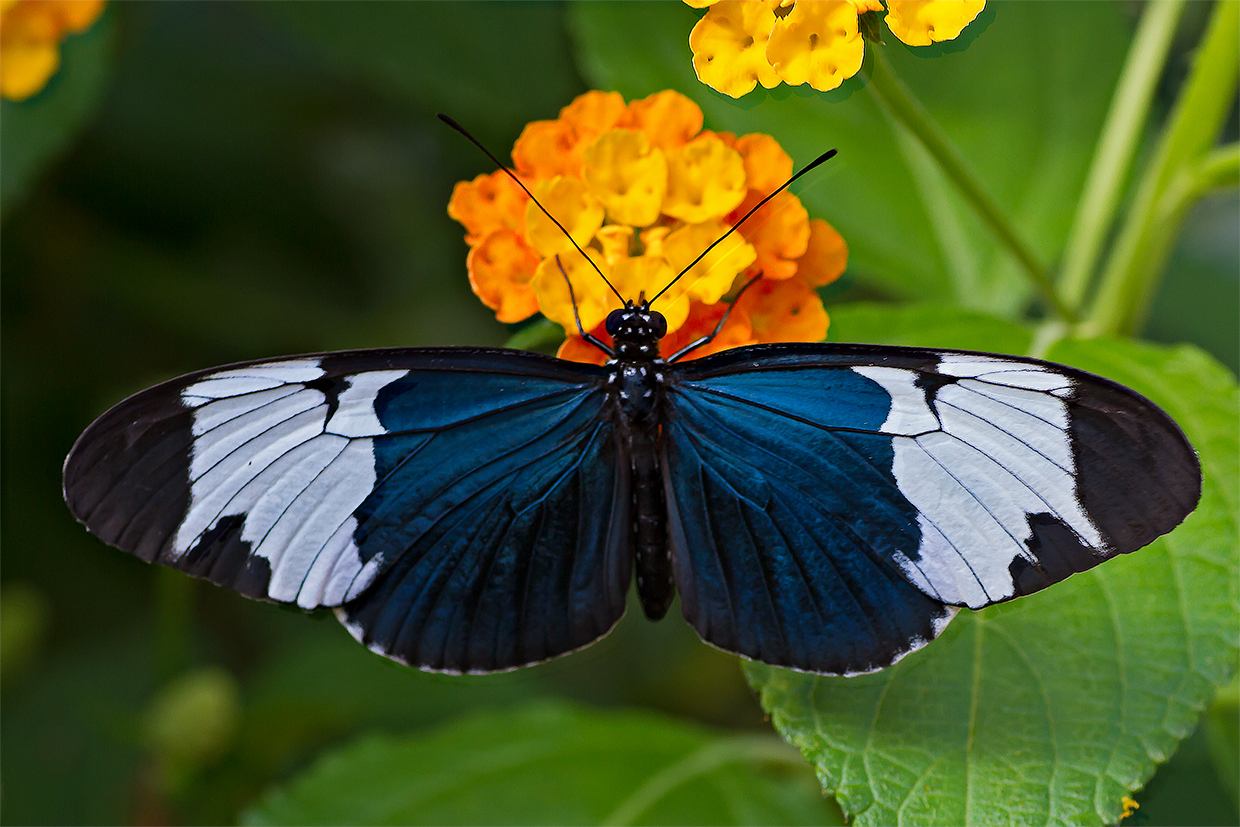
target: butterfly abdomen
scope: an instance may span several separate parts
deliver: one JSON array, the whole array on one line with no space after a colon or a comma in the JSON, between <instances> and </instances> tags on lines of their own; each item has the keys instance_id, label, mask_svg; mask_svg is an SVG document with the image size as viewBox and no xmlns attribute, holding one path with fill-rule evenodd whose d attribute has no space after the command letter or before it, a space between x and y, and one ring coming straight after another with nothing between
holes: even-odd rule
<instances>
[{"instance_id":1,"label":"butterfly abdomen","mask_svg":"<svg viewBox=\"0 0 1240 827\"><path fill-rule=\"evenodd\" d=\"M666 614L675 593L667 530L667 511L658 440L666 379L658 353L658 338L665 329L661 315L644 307L621 310L614 328L617 358L609 364L611 385L617 404L620 434L630 461L632 538L637 589L645 614L652 620L659 620Z\"/></svg>"}]
</instances>

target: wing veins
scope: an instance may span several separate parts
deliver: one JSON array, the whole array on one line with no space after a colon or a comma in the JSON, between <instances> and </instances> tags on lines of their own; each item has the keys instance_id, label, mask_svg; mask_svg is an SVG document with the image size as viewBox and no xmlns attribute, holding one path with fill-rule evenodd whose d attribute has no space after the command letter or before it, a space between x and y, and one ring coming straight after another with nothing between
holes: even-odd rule
<instances>
[{"instance_id":1,"label":"wing veins","mask_svg":"<svg viewBox=\"0 0 1240 827\"><path fill-rule=\"evenodd\" d=\"M936 403L951 407L960 412L992 427L1023 445L1031 451L1042 457L1057 468L1071 476L1072 470L1064 467L1040 450L1032 445L1016 434L982 417L947 400L937 399ZM946 435L957 436L949 431L943 430Z\"/></svg>"},{"instance_id":2,"label":"wing veins","mask_svg":"<svg viewBox=\"0 0 1240 827\"><path fill-rule=\"evenodd\" d=\"M494 544L488 549L487 572L486 578L479 581L482 587L479 593L479 601L488 587L489 575L503 545L502 540L510 534L515 520L509 520L506 525L500 542ZM486 513L494 513L495 507L502 507L507 501L503 496L507 491L507 485L500 485L501 480L496 480L492 485L493 493L468 513L475 513L485 508L489 502L493 506ZM562 448L566 440L561 440L545 453L531 460L505 477L510 479L516 474L545 459ZM433 527L438 525L450 514L459 510L462 503L452 507L437 519L433 525L406 547L403 553L408 553L416 542L426 536ZM445 586L456 578L458 572L467 555L463 553L456 556L451 565L451 570L444 581ZM442 603L447 588L441 588L426 612L427 617L432 616ZM449 631L453 628L461 610L461 606L459 602L454 609L448 627ZM439 660L443 663L450 636L445 635L439 655ZM403 616L402 629L417 603L411 603ZM479 520L475 534L483 528L484 522ZM573 467L579 466L582 458L578 458ZM573 430L575 434L585 428ZM519 513L513 509L513 517ZM546 491L541 496L546 497Z\"/></svg>"},{"instance_id":3,"label":"wing veins","mask_svg":"<svg viewBox=\"0 0 1240 827\"><path fill-rule=\"evenodd\" d=\"M541 396L529 398L503 407L491 409L481 413L438 426L385 431L384 433L374 435L374 437L394 436L424 433L437 434L449 431L455 428L472 424L490 417L515 411L527 406L543 403L560 397L573 396L575 388L570 387L563 390L554 391ZM582 398L589 398L594 391L592 390Z\"/></svg>"},{"instance_id":4,"label":"wing veins","mask_svg":"<svg viewBox=\"0 0 1240 827\"><path fill-rule=\"evenodd\" d=\"M914 441L923 452L929 457L964 491L977 503L992 521L1002 529L1016 545L1020 549L1027 551L1023 543L1010 533L1007 526L992 513L990 509L971 489L964 485L958 477L937 457L914 438ZM983 453L974 448L979 454Z\"/></svg>"},{"instance_id":5,"label":"wing veins","mask_svg":"<svg viewBox=\"0 0 1240 827\"><path fill-rule=\"evenodd\" d=\"M398 462L386 473L382 479L377 479L374 487L377 489L383 485L419 453L433 442L435 437L439 436L460 425L479 420L488 416L511 410L518 406L511 406L510 408L497 411L437 429L426 429L416 432L421 433L432 433L431 438L417 447ZM511 455L512 452L525 447L560 425L571 416L577 412L577 408L587 400L590 396L585 396L563 414L555 424L549 427L541 434L536 435L491 460L488 465L499 459ZM397 435L396 431L383 436ZM401 436L413 432L400 432ZM547 397L539 397L540 401Z\"/></svg>"},{"instance_id":6,"label":"wing veins","mask_svg":"<svg viewBox=\"0 0 1240 827\"><path fill-rule=\"evenodd\" d=\"M1011 402L984 392L980 389L973 387L965 386L958 382L956 386L968 392L973 393L1038 420L1062 432L1064 430L1062 426L1046 419L1024 408L1019 407ZM1055 400L1064 404L1064 400L1049 393L1023 388L1013 388L1009 386L1002 386L995 383L988 383L983 381L978 383L989 385L993 387L1002 387L1012 390L1038 394Z\"/></svg>"},{"instance_id":7,"label":"wing veins","mask_svg":"<svg viewBox=\"0 0 1240 827\"><path fill-rule=\"evenodd\" d=\"M786 419L802 423L820 430L832 432L857 433L857 434L890 436L892 435L880 430L856 428L840 426L825 425L754 401L702 385L691 385L692 390L730 400L734 402L764 411ZM689 396L682 392L682 396Z\"/></svg>"},{"instance_id":8,"label":"wing veins","mask_svg":"<svg viewBox=\"0 0 1240 827\"><path fill-rule=\"evenodd\" d=\"M507 487L506 481L535 464L544 461L547 457L563 448L565 444L572 441L572 437L584 431L589 425L583 425L571 431L541 454L530 459L508 473L490 483L483 490L491 489L491 493L483 498L468 498L452 505L442 513L421 533L417 537L411 538L399 556L406 554L422 539L452 517L457 515L462 507L466 506L471 499L479 499L477 507L465 513L472 513L501 498ZM547 435L546 431L507 451L503 456L508 456ZM458 556L453 566L453 570L448 579L453 578L465 555ZM431 499L437 499L442 496L445 489L441 487ZM433 612L442 596L442 591L429 611ZM501 458L497 457L491 463Z\"/></svg>"},{"instance_id":9,"label":"wing veins","mask_svg":"<svg viewBox=\"0 0 1240 827\"><path fill-rule=\"evenodd\" d=\"M859 613L863 614L877 637L878 631L870 617L865 613L851 586L840 574L835 562L817 541L813 532L809 531L803 521L797 518L794 510L788 509L807 536L812 538L825 559L837 576L838 581L843 584ZM847 537L874 562L878 565L886 565L885 561L876 558L870 546L854 533L846 522L833 512L822 513L829 523L833 524L843 537ZM807 586L807 590L813 598L813 590L808 588L808 580L805 576L804 569L798 556L794 554L792 556ZM728 453L736 462L756 470L757 466L744 460L734 453ZM743 441L742 437L725 424L717 423L719 427L731 434L738 440ZM787 465L786 461L761 446L757 446L768 456ZM784 539L788 549L792 550L792 544L787 542L787 537L772 520L772 523ZM817 600L813 599L815 611L821 621L823 619ZM787 508L786 502L773 491L771 493ZM717 451L724 454L722 443L711 442L718 446ZM688 437L696 442L696 435ZM863 454L856 452L861 457L867 459Z\"/></svg>"},{"instance_id":10,"label":"wing veins","mask_svg":"<svg viewBox=\"0 0 1240 827\"><path fill-rule=\"evenodd\" d=\"M278 402L286 400L308 388L303 387L299 389L292 389L282 395L267 401L255 407L241 411L235 415L216 423L201 433L194 435L195 441L219 428L245 415L259 411ZM260 393L269 393L274 390L281 390L292 388L292 384L248 392L234 396L215 398L211 398L211 401L198 406L185 407L185 411L195 414L205 410L215 403L236 399ZM316 405L304 410L313 410Z\"/></svg>"},{"instance_id":11,"label":"wing veins","mask_svg":"<svg viewBox=\"0 0 1240 827\"><path fill-rule=\"evenodd\" d=\"M325 435L324 431L300 442L290 446L247 481L224 503L220 507L205 528L194 537L188 548L192 548L194 542L198 541L226 512L228 508L241 494L245 488L273 465L294 451L313 442L320 437ZM212 470L225 460L250 442L260 437L280 424L291 421L291 417L256 435L240 445L214 465L208 471ZM313 412L316 408L311 408L296 415L300 415ZM341 449L341 453L351 440L347 437L338 437L349 441ZM204 472L199 479L208 472ZM330 435L337 438L339 435Z\"/></svg>"}]
</instances>

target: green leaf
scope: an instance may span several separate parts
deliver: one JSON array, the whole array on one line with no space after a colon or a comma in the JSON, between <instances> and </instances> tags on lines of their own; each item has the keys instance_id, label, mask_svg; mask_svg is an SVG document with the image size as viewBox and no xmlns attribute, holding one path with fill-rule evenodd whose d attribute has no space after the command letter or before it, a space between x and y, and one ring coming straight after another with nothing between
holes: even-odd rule
<instances>
[{"instance_id":1,"label":"green leaf","mask_svg":"<svg viewBox=\"0 0 1240 827\"><path fill-rule=\"evenodd\" d=\"M0 101L0 169L0 211L6 214L44 169L69 145L97 108L110 75L112 43L114 38L113 13L106 12L87 32L67 37L61 48L61 66L42 91L24 101Z\"/></svg>"},{"instance_id":2,"label":"green leaf","mask_svg":"<svg viewBox=\"0 0 1240 827\"><path fill-rule=\"evenodd\" d=\"M344 70L379 91L429 112L447 112L485 141L512 140L517 130L534 116L552 118L580 90L562 23L563 10L551 4L471 3L371 3L362 14L348 3L261 4L263 12L287 26L293 34L318 48Z\"/></svg>"},{"instance_id":3,"label":"green leaf","mask_svg":"<svg viewBox=\"0 0 1240 827\"><path fill-rule=\"evenodd\" d=\"M1240 600L1237 583L1237 385L1231 374L1193 346L1169 348L1133 342L1092 340L1061 342L1048 357L1117 379L1150 397L1175 417L1201 455L1205 481L1201 504L1177 530L1136 553L1125 555L1032 596L977 612L961 611L939 640L882 672L854 678L818 677L747 663L746 672L778 730L814 764L825 789L857 823L979 824L1107 824L1119 821L1122 796L1140 788L1195 727L1200 713L1235 671ZM1029 337L1021 328L996 331L996 324L941 308L875 309L833 309L835 324L851 338L874 342L938 342L936 327L950 332L950 344L983 350L1004 349Z\"/></svg>"},{"instance_id":4,"label":"green leaf","mask_svg":"<svg viewBox=\"0 0 1240 827\"><path fill-rule=\"evenodd\" d=\"M566 705L545 703L510 710L484 712L433 731L401 738L375 737L358 741L327 757L283 789L274 791L242 818L246 824L323 823L386 824L843 824L839 813L825 802L793 751L773 737L757 735L728 735L638 711L593 711Z\"/></svg>"},{"instance_id":5,"label":"green leaf","mask_svg":"<svg viewBox=\"0 0 1240 827\"><path fill-rule=\"evenodd\" d=\"M851 247L850 269L859 279L897 296L952 302L1007 316L1021 309L1032 293L1030 285L912 138L884 115L859 78L826 95L781 86L769 91L756 90L738 101L714 92L695 80L687 39L700 14L679 3L578 3L569 17L583 71L594 86L637 98L668 87L687 94L703 107L708 128L772 134L801 164L834 146L841 154L798 190L811 215L827 219L841 232ZM1130 34L1120 8L1110 4L996 4L969 26L962 42L911 50L889 35L883 48L896 70L942 127L1045 264L1053 264L1066 240L1072 211L1062 206L1076 202Z\"/></svg>"}]
</instances>

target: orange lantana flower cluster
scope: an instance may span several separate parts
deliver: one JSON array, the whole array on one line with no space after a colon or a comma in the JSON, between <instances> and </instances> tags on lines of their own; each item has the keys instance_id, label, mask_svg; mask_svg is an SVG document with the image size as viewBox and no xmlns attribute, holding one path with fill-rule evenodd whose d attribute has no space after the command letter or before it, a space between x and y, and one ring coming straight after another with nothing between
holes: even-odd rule
<instances>
[{"instance_id":1,"label":"orange lantana flower cluster","mask_svg":"<svg viewBox=\"0 0 1240 827\"><path fill-rule=\"evenodd\" d=\"M740 98L760 84L769 89L782 82L791 85L808 84L819 91L829 91L857 73L862 63L865 42L859 18L868 12L885 13L885 22L893 34L907 45L920 46L956 38L986 5L982 0L778 0L684 0L694 8L708 8L707 14L693 27L689 40L695 70L700 81L727 95Z\"/></svg>"},{"instance_id":2,"label":"orange lantana flower cluster","mask_svg":"<svg viewBox=\"0 0 1240 827\"><path fill-rule=\"evenodd\" d=\"M67 35L85 31L99 18L104 6L103 0L0 0L0 96L10 100L25 100L43 89L60 64L60 44Z\"/></svg>"},{"instance_id":3,"label":"orange lantana flower cluster","mask_svg":"<svg viewBox=\"0 0 1240 827\"><path fill-rule=\"evenodd\" d=\"M456 185L447 211L467 229L469 278L474 291L502 322L519 322L540 311L570 334L558 354L563 358L600 362L604 355L578 337L567 275L583 328L607 342L603 321L621 302L598 274L603 273L624 299L652 298L757 203L791 177L792 160L769 135L704 132L702 110L682 94L667 90L628 104L618 93L588 92L564 108L557 120L532 122L523 130L512 151L515 173L572 237L572 242L503 170ZM727 307L722 301L755 276L762 276L740 299L718 338L692 355L758 342L822 340L829 320L815 289L836 279L845 270L848 249L840 235L823 220L811 220L797 197L781 192L680 278L653 305L667 320L669 333L662 348L666 355L714 329ZM573 240L589 256L589 262L573 247Z\"/></svg>"}]
</instances>

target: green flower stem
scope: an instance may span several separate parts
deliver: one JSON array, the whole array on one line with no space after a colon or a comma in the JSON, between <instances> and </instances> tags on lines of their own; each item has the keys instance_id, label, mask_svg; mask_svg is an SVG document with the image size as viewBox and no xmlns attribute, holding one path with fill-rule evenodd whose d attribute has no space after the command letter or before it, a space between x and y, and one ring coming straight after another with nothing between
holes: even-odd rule
<instances>
[{"instance_id":1,"label":"green flower stem","mask_svg":"<svg viewBox=\"0 0 1240 827\"><path fill-rule=\"evenodd\" d=\"M1186 176L1189 185L1183 197L1194 200L1212 191L1220 189L1234 189L1240 186L1240 144L1233 143L1218 148L1206 154Z\"/></svg>"},{"instance_id":2,"label":"green flower stem","mask_svg":"<svg viewBox=\"0 0 1240 827\"><path fill-rule=\"evenodd\" d=\"M1118 208L1122 193L1171 44L1184 7L1184 0L1168 0L1147 5L1127 58L1091 164L1066 248L1060 279L1060 292L1066 302L1075 309L1080 310Z\"/></svg>"},{"instance_id":3,"label":"green flower stem","mask_svg":"<svg viewBox=\"0 0 1240 827\"><path fill-rule=\"evenodd\" d=\"M893 72L881 49L872 49L867 87L887 110L915 136L1001 242L1015 258L1041 292L1056 315L1067 321L1077 321L1076 312L1060 298L1048 273L1038 261L1030 246L1018 235L1000 206L985 190L960 153L912 94Z\"/></svg>"},{"instance_id":4,"label":"green flower stem","mask_svg":"<svg viewBox=\"0 0 1240 827\"><path fill-rule=\"evenodd\" d=\"M1173 243L1190 203L1184 198L1200 187L1182 176L1202 171L1201 164L1215 141L1234 100L1240 77L1240 4L1226 1L1216 4L1204 38L1194 58L1194 63L1151 162L1141 179L1119 235L1102 272L1099 290L1089 313L1079 332L1088 336L1132 334L1145 317L1151 297L1172 250Z\"/></svg>"}]
</instances>

